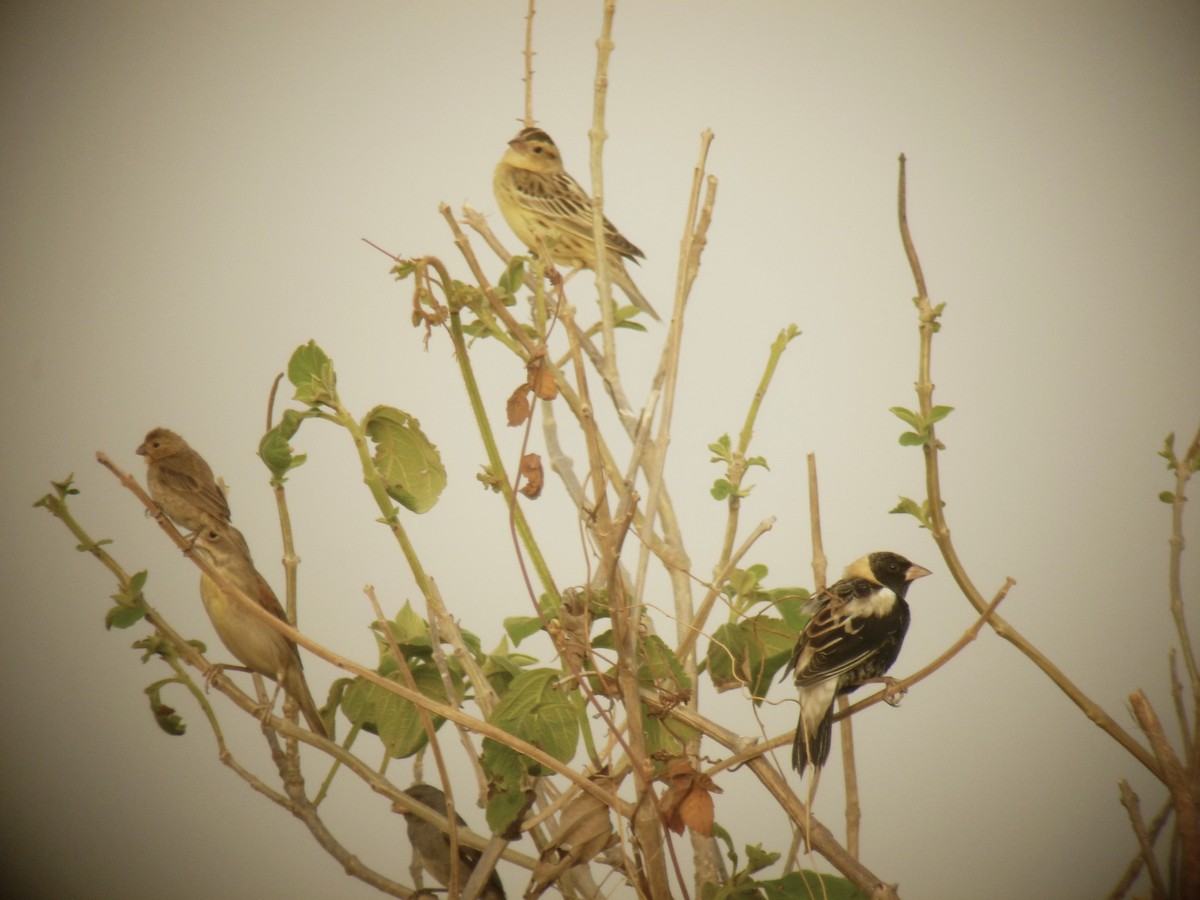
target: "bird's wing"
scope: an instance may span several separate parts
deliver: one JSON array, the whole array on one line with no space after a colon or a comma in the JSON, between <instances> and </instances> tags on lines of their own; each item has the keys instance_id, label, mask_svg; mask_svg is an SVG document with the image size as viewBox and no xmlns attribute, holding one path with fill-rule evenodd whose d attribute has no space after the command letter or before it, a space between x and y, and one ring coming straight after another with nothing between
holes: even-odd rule
<instances>
[{"instance_id":1,"label":"bird's wing","mask_svg":"<svg viewBox=\"0 0 1200 900\"><path fill-rule=\"evenodd\" d=\"M573 177L564 171L549 175L514 168L511 183L526 207L538 214L560 230L592 241L592 200ZM645 257L643 252L621 234L606 217L604 223L606 245L618 254L632 260Z\"/></svg>"},{"instance_id":2,"label":"bird's wing","mask_svg":"<svg viewBox=\"0 0 1200 900\"><path fill-rule=\"evenodd\" d=\"M158 474L165 485L179 492L186 493L194 504L220 521L228 521L231 517L230 510L225 496L211 479L206 482L172 466L164 464L160 466Z\"/></svg>"},{"instance_id":3,"label":"bird's wing","mask_svg":"<svg viewBox=\"0 0 1200 900\"><path fill-rule=\"evenodd\" d=\"M850 611L851 600L867 598L880 586L864 579L855 578L841 580L816 598L817 608L801 635L787 669L795 671L795 683L800 686L812 685L851 670L878 651L898 626L888 617L852 615Z\"/></svg>"}]
</instances>

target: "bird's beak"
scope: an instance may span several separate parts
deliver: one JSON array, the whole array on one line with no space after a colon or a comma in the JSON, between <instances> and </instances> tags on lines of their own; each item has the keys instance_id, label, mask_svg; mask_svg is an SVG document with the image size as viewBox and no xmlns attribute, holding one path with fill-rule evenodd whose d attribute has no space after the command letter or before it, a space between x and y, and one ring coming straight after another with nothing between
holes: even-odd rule
<instances>
[{"instance_id":1,"label":"bird's beak","mask_svg":"<svg viewBox=\"0 0 1200 900\"><path fill-rule=\"evenodd\" d=\"M147 452L146 444L144 443L138 446L136 451L137 455L141 455L146 456Z\"/></svg>"},{"instance_id":2,"label":"bird's beak","mask_svg":"<svg viewBox=\"0 0 1200 900\"><path fill-rule=\"evenodd\" d=\"M921 566L913 564L909 568L905 574L905 580L910 582L916 579L926 576L931 575L931 571Z\"/></svg>"}]
</instances>

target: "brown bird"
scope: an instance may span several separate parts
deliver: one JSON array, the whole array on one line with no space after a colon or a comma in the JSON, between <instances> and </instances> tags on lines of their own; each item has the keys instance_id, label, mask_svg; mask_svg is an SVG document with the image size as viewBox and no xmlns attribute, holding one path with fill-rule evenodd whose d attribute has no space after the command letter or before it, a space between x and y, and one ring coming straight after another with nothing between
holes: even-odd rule
<instances>
[{"instance_id":1,"label":"brown bird","mask_svg":"<svg viewBox=\"0 0 1200 900\"><path fill-rule=\"evenodd\" d=\"M148 433L136 452L147 459L147 481L150 493L165 515L182 528L196 534L205 528L229 523L231 515L225 495L218 486L208 463L177 434L165 428L156 428Z\"/></svg>"},{"instance_id":2,"label":"brown bird","mask_svg":"<svg viewBox=\"0 0 1200 900\"><path fill-rule=\"evenodd\" d=\"M584 268L595 269L597 257L593 233L593 206L591 198L564 168L557 146L545 131L530 127L524 129L513 139L494 172L494 192L502 215L521 241L534 251L544 246L554 262L577 269ZM606 217L603 223L605 258L611 283L620 287L632 303L655 319L660 318L637 287L626 269L624 261L644 258L643 251L622 235Z\"/></svg>"},{"instance_id":3,"label":"brown bird","mask_svg":"<svg viewBox=\"0 0 1200 900\"><path fill-rule=\"evenodd\" d=\"M436 826L411 813L404 813L408 836L417 858L426 871L443 886L448 886L451 874L449 837ZM444 792L429 784L414 784L403 793L444 816L448 813ZM458 848L459 865L458 876L460 892L467 883L481 857L479 850L460 844ZM506 900L504 889L494 868L479 896L480 900ZM465 828L468 823L456 814L456 823Z\"/></svg>"},{"instance_id":4,"label":"brown bird","mask_svg":"<svg viewBox=\"0 0 1200 900\"><path fill-rule=\"evenodd\" d=\"M230 653L247 668L276 682L297 702L311 730L325 738L329 735L303 675L302 663L295 643L257 618L206 574L202 574L200 588L202 601L217 634ZM195 538L194 549L202 553L223 579L255 600L264 609L282 621L287 621L283 608L270 586L255 567L244 538L238 530L227 525L205 528Z\"/></svg>"}]
</instances>

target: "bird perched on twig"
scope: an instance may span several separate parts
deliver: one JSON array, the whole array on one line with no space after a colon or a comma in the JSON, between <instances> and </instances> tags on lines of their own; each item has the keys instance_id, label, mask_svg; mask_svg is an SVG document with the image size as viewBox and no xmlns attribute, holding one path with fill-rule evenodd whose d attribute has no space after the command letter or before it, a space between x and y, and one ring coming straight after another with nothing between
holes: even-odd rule
<instances>
[{"instance_id":1,"label":"bird perched on twig","mask_svg":"<svg viewBox=\"0 0 1200 900\"><path fill-rule=\"evenodd\" d=\"M800 717L793 746L792 765L801 774L810 761L818 771L826 762L830 751L834 697L849 693L871 680L881 680L898 656L911 618L905 596L912 581L932 573L894 552L876 552L860 558L846 569L844 577L809 601L812 616L802 632L785 672L795 671L795 682L799 689Z\"/></svg>"},{"instance_id":2,"label":"bird perched on twig","mask_svg":"<svg viewBox=\"0 0 1200 900\"><path fill-rule=\"evenodd\" d=\"M302 663L294 642L257 618L206 573L201 576L200 588L202 601L219 638L232 655L248 669L274 681L297 702L310 730L324 737L329 736L303 674ZM196 537L193 548L202 553L224 580L247 595L264 609L282 621L287 621L283 608L270 586L255 567L244 537L231 525L205 528Z\"/></svg>"},{"instance_id":3,"label":"bird perched on twig","mask_svg":"<svg viewBox=\"0 0 1200 900\"><path fill-rule=\"evenodd\" d=\"M502 215L521 241L535 251L544 247L553 262L571 267L595 269L597 258L593 232L593 206L591 198L564 168L558 148L548 134L539 128L529 127L521 130L509 145L494 173L494 192ZM603 227L607 269L612 284L619 286L633 304L658 321L658 315L634 283L623 262L645 257L642 251L625 237L605 217Z\"/></svg>"},{"instance_id":4,"label":"bird perched on twig","mask_svg":"<svg viewBox=\"0 0 1200 900\"><path fill-rule=\"evenodd\" d=\"M136 451L147 459L147 481L150 494L165 515L182 528L194 534L212 525L228 524L232 516L225 495L217 484L210 466L181 436L165 428L157 428L150 431Z\"/></svg>"},{"instance_id":5,"label":"bird perched on twig","mask_svg":"<svg viewBox=\"0 0 1200 900\"><path fill-rule=\"evenodd\" d=\"M408 836L417 858L426 871L443 886L449 885L451 870L449 837L434 825L411 813L404 813ZM436 787L426 784L414 784L403 792L443 816L447 815L447 805L444 793ZM479 850L461 844L457 847L459 860L458 877L460 891L465 886L481 857ZM504 889L497 873L493 870L479 896L483 900L506 900ZM456 822L465 828L468 823L456 814Z\"/></svg>"}]
</instances>

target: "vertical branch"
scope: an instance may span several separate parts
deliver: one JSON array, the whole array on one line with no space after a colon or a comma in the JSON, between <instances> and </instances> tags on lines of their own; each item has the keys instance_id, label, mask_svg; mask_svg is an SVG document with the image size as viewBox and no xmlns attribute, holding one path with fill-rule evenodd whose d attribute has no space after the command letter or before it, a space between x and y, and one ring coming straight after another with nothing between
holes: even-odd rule
<instances>
[{"instance_id":1,"label":"vertical branch","mask_svg":"<svg viewBox=\"0 0 1200 900\"><path fill-rule=\"evenodd\" d=\"M526 23L524 55L524 116L523 123L525 127L531 127L536 123L533 114L533 58L535 54L533 48L533 22L536 11L536 0L529 0L526 18Z\"/></svg>"},{"instance_id":2,"label":"vertical branch","mask_svg":"<svg viewBox=\"0 0 1200 900\"><path fill-rule=\"evenodd\" d=\"M810 453L806 456L809 497L810 526L812 549L812 566L814 578L814 594L822 591L826 586L827 560L823 548L823 542L820 521L819 494L815 453Z\"/></svg>"},{"instance_id":3,"label":"vertical branch","mask_svg":"<svg viewBox=\"0 0 1200 900\"><path fill-rule=\"evenodd\" d=\"M859 796L853 737L852 718L844 714L849 707L849 700L845 695L837 697L838 711L845 716L838 721L841 751L843 763L846 800L845 816L846 820L846 847L849 854L857 859L859 855L859 841L861 818L861 806Z\"/></svg>"},{"instance_id":4,"label":"vertical branch","mask_svg":"<svg viewBox=\"0 0 1200 900\"><path fill-rule=\"evenodd\" d=\"M1141 851L1141 858L1145 865L1153 886L1153 896L1156 900L1167 897L1168 893L1154 850L1151 836L1141 815L1139 799L1126 780L1120 779L1119 784L1121 803L1126 809Z\"/></svg>"},{"instance_id":5,"label":"vertical branch","mask_svg":"<svg viewBox=\"0 0 1200 900\"><path fill-rule=\"evenodd\" d=\"M903 154L899 158L898 214L901 236L918 292L915 301L919 316L919 369L916 387L921 421L927 425L927 435L922 447L925 465L928 518L927 525L956 584L977 612L983 613L988 603L970 578L952 542L941 493L938 455L942 446L935 436L932 416L934 383L931 378L931 352L933 335L940 327L941 305L935 307L929 299L923 274L908 224L906 206L906 160ZM1161 781L1164 774L1156 757L1078 687L1044 654L1008 622L994 613L987 620L998 635L1013 644L1048 676L1089 719L1108 734Z\"/></svg>"},{"instance_id":6,"label":"vertical branch","mask_svg":"<svg viewBox=\"0 0 1200 900\"><path fill-rule=\"evenodd\" d=\"M600 558L599 572L608 595L617 661L618 688L626 711L630 760L635 779L639 802L634 817L634 829L641 848L646 877L652 898L670 898L665 863L663 834L653 794L636 672L639 658L638 630L632 616L630 599L619 566L620 545L625 531L622 523L614 520L609 505L607 485L587 378L580 349L575 339L574 312L569 306L563 313L566 332L571 343L578 395L578 415L588 453L590 482L595 499L590 512Z\"/></svg>"},{"instance_id":7,"label":"vertical branch","mask_svg":"<svg viewBox=\"0 0 1200 900\"><path fill-rule=\"evenodd\" d=\"M838 710L841 716L839 723L840 746L842 755L846 804L846 848L851 857L858 858L861 811L855 758L852 719L846 713L850 703L845 696L837 697ZM810 524L814 581L814 593L826 588L827 560L824 552L820 518L819 494L815 454L809 452L807 460Z\"/></svg>"},{"instance_id":8,"label":"vertical branch","mask_svg":"<svg viewBox=\"0 0 1200 900\"><path fill-rule=\"evenodd\" d=\"M1200 429L1181 458L1169 460L1175 472L1176 485L1172 498L1172 532L1169 540L1170 552L1169 583L1171 612L1176 625L1185 666L1190 680L1194 699L1200 703L1200 672L1185 618L1182 592L1181 563L1185 543L1183 533L1183 510L1186 499L1185 490L1190 477L1200 464Z\"/></svg>"},{"instance_id":9,"label":"vertical branch","mask_svg":"<svg viewBox=\"0 0 1200 900\"><path fill-rule=\"evenodd\" d=\"M1181 896L1200 897L1200 815L1192 788L1182 764L1172 749L1165 735L1161 723L1144 693L1138 690L1129 698L1136 720L1148 738L1161 767L1175 808L1177 833L1181 846L1180 884Z\"/></svg>"},{"instance_id":10,"label":"vertical branch","mask_svg":"<svg viewBox=\"0 0 1200 900\"><path fill-rule=\"evenodd\" d=\"M605 117L608 80L608 62L614 46L611 36L616 4L614 0L604 0L601 36L596 40L597 56L592 126L589 132L590 144L590 170L592 186L593 218L592 222L595 257L595 274L601 309L605 375L606 381L617 372L614 327L614 315L611 284L608 271L603 209L602 149L607 136Z\"/></svg>"}]
</instances>

